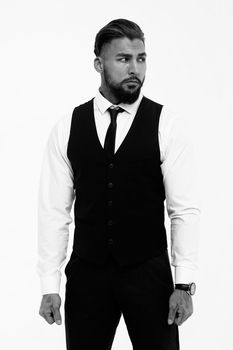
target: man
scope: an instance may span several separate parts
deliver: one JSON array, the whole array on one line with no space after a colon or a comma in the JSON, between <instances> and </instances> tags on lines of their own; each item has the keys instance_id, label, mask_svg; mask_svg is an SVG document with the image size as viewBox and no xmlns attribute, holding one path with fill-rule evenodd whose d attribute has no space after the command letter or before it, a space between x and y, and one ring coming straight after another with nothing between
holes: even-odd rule
<instances>
[{"instance_id":1,"label":"man","mask_svg":"<svg viewBox=\"0 0 233 350\"><path fill-rule=\"evenodd\" d=\"M39 258L37 268L41 279L42 299L39 313L49 323L61 323L59 290L61 274L60 269L64 262L68 243L68 226L72 221L70 211L75 198L74 213L75 228L72 254L66 268L65 323L67 350L97 349L106 350L111 348L117 326L123 315L134 350L156 349L177 350L179 346L178 328L193 312L192 295L195 288L194 277L197 261L200 210L198 204L196 179L192 148L179 120L171 115L166 107L143 96L141 89L144 82L146 70L146 57L144 35L138 25L125 19L119 19L110 22L96 34L94 67L101 77L101 85L95 98L75 108L71 117L63 118L53 127L44 156L40 182L38 220L38 248ZM167 249L167 240L164 222L164 202L165 198L168 214L171 220L171 252L172 264L175 268L175 289Z\"/></svg>"}]
</instances>

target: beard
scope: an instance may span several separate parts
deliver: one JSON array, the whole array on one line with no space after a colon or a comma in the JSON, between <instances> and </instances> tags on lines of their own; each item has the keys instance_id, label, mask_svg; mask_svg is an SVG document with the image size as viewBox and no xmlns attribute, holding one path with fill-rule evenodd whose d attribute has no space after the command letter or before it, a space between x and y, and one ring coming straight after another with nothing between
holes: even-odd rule
<instances>
[{"instance_id":1,"label":"beard","mask_svg":"<svg viewBox=\"0 0 233 350\"><path fill-rule=\"evenodd\" d=\"M145 79L145 77L142 82L140 79L134 76L130 77L131 78L126 79L119 83L114 83L110 77L110 76L106 70L104 68L104 73L103 71L105 82L112 95L120 102L117 103L122 103L131 104L135 102L138 98ZM123 85L127 83L129 83L127 90ZM135 89L135 83L133 83L133 81L137 81L137 86ZM132 85L130 85L130 82L132 82Z\"/></svg>"}]
</instances>

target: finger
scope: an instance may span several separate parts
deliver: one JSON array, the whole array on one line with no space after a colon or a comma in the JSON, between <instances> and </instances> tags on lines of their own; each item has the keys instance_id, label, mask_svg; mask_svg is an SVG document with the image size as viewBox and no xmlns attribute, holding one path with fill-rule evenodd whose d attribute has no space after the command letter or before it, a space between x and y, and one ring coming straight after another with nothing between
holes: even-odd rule
<instances>
[{"instance_id":1,"label":"finger","mask_svg":"<svg viewBox=\"0 0 233 350\"><path fill-rule=\"evenodd\" d=\"M53 314L52 312L45 312L44 315L45 320L50 324L53 324L54 323L54 319Z\"/></svg>"},{"instance_id":2,"label":"finger","mask_svg":"<svg viewBox=\"0 0 233 350\"><path fill-rule=\"evenodd\" d=\"M181 326L191 315L191 313L187 312L187 310L179 308L178 315L178 316L175 321L175 323L179 326Z\"/></svg>"},{"instance_id":3,"label":"finger","mask_svg":"<svg viewBox=\"0 0 233 350\"><path fill-rule=\"evenodd\" d=\"M188 311L186 311L183 316L182 320L181 321L182 325L192 314L192 312Z\"/></svg>"},{"instance_id":4,"label":"finger","mask_svg":"<svg viewBox=\"0 0 233 350\"><path fill-rule=\"evenodd\" d=\"M191 316L189 315L185 315L187 316L183 316L182 321L181 319L180 325L181 325Z\"/></svg>"},{"instance_id":5,"label":"finger","mask_svg":"<svg viewBox=\"0 0 233 350\"><path fill-rule=\"evenodd\" d=\"M177 304L176 306L172 305L170 305L168 319L168 324L170 325L174 322L177 309Z\"/></svg>"},{"instance_id":6,"label":"finger","mask_svg":"<svg viewBox=\"0 0 233 350\"><path fill-rule=\"evenodd\" d=\"M52 317L51 316L51 312L44 312L41 308L39 311L39 315L44 318L47 322L51 324L52 323L54 322Z\"/></svg>"},{"instance_id":7,"label":"finger","mask_svg":"<svg viewBox=\"0 0 233 350\"><path fill-rule=\"evenodd\" d=\"M179 327L182 323L182 322L184 315L184 310L183 310L179 308L176 314L175 322Z\"/></svg>"},{"instance_id":8,"label":"finger","mask_svg":"<svg viewBox=\"0 0 233 350\"><path fill-rule=\"evenodd\" d=\"M53 314L54 320L56 323L56 324L60 325L61 323L61 315L58 307L52 307Z\"/></svg>"}]
</instances>

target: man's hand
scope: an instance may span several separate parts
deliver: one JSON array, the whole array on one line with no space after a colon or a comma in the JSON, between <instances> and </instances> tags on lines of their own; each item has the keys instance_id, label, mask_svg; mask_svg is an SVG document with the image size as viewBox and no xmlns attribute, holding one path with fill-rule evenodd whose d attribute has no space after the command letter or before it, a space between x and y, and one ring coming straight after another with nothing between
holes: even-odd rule
<instances>
[{"instance_id":1,"label":"man's hand","mask_svg":"<svg viewBox=\"0 0 233 350\"><path fill-rule=\"evenodd\" d=\"M39 313L49 324L53 324L55 321L57 324L61 324L61 315L59 310L61 305L61 299L59 295L60 294L46 294L44 295L43 295L40 308Z\"/></svg>"},{"instance_id":2,"label":"man's hand","mask_svg":"<svg viewBox=\"0 0 233 350\"><path fill-rule=\"evenodd\" d=\"M172 294L170 297L169 303L169 307L168 324L170 325L174 322L179 326L192 315L193 311L193 307L192 298L186 291L176 289Z\"/></svg>"}]
</instances>

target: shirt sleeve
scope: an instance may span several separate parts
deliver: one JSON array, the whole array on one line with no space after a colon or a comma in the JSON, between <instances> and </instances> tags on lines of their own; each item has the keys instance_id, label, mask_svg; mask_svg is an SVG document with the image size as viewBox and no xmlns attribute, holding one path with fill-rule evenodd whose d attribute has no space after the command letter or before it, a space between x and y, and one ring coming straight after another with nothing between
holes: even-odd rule
<instances>
[{"instance_id":1,"label":"shirt sleeve","mask_svg":"<svg viewBox=\"0 0 233 350\"><path fill-rule=\"evenodd\" d=\"M59 293L61 280L61 268L65 261L67 252L69 236L69 225L73 220L70 214L75 194L73 187L73 174L71 165L67 157L67 147L71 121L71 117L65 116L58 121L51 130L44 152L40 177L38 196L38 260L36 268L39 275L42 295L52 293Z\"/></svg>"},{"instance_id":2,"label":"shirt sleeve","mask_svg":"<svg viewBox=\"0 0 233 350\"><path fill-rule=\"evenodd\" d=\"M200 209L199 184L199 177L193 144L190 131L185 120L176 117L165 107L163 107L160 118L159 131L159 137L161 157L162 164L161 168L163 175L166 197L166 204L167 212L171 222L171 263L175 268L175 283L189 283L195 281L195 276L198 266L198 252L200 233Z\"/></svg>"}]
</instances>

